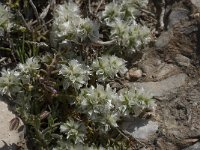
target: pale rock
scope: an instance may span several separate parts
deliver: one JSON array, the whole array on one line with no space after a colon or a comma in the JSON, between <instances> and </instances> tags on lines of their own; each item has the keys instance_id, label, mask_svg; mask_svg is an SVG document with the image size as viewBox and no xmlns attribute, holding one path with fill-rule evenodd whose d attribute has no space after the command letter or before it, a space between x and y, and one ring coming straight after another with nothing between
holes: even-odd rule
<instances>
[{"instance_id":1,"label":"pale rock","mask_svg":"<svg viewBox=\"0 0 200 150\"><path fill-rule=\"evenodd\" d=\"M173 32L171 31L167 31L169 32L162 32L161 35L160 35L155 43L155 45L157 49L161 49L165 47L169 44L170 41L173 36Z\"/></svg>"},{"instance_id":2,"label":"pale rock","mask_svg":"<svg viewBox=\"0 0 200 150\"><path fill-rule=\"evenodd\" d=\"M180 66L184 66L187 67L191 65L191 60L187 57L184 56L180 54L177 54L175 58L175 60Z\"/></svg>"},{"instance_id":3,"label":"pale rock","mask_svg":"<svg viewBox=\"0 0 200 150\"><path fill-rule=\"evenodd\" d=\"M197 143L187 148L183 149L184 150L200 150L200 142L197 142Z\"/></svg>"},{"instance_id":4,"label":"pale rock","mask_svg":"<svg viewBox=\"0 0 200 150\"><path fill-rule=\"evenodd\" d=\"M14 130L10 131L9 129L10 123L11 120L17 116L11 112L8 108L8 105L4 102L0 100L0 132L0 149L10 149L14 150L18 148L17 147L16 144L21 141L23 140L24 135L23 131L18 132L18 130ZM21 121L20 126L22 126L23 125Z\"/></svg>"},{"instance_id":5,"label":"pale rock","mask_svg":"<svg viewBox=\"0 0 200 150\"><path fill-rule=\"evenodd\" d=\"M163 96L167 94L168 93L173 92L180 87L185 85L187 80L187 75L183 73L181 73L167 78L163 80L155 82L139 82L129 83L128 86L133 87L137 87L135 88L139 89L143 88L144 91L149 91L147 92L151 94L151 96Z\"/></svg>"},{"instance_id":6,"label":"pale rock","mask_svg":"<svg viewBox=\"0 0 200 150\"><path fill-rule=\"evenodd\" d=\"M142 70L138 69L135 69L133 68L131 69L127 72L126 77L127 79L132 80L141 78L143 74Z\"/></svg>"},{"instance_id":7,"label":"pale rock","mask_svg":"<svg viewBox=\"0 0 200 150\"><path fill-rule=\"evenodd\" d=\"M168 29L172 29L174 26L175 25L178 23L179 23L184 20L188 20L189 18L189 11L187 9L181 8L175 8L173 9L172 10L172 11L169 16L168 23Z\"/></svg>"},{"instance_id":8,"label":"pale rock","mask_svg":"<svg viewBox=\"0 0 200 150\"><path fill-rule=\"evenodd\" d=\"M149 141L153 140L157 131L159 126L158 123L159 122L156 122L149 120L137 118L128 118L124 120L123 120L122 124L119 126L124 130L125 130L131 135L135 138L140 140Z\"/></svg>"},{"instance_id":9,"label":"pale rock","mask_svg":"<svg viewBox=\"0 0 200 150\"><path fill-rule=\"evenodd\" d=\"M191 1L196 7L200 9L200 0L191 0Z\"/></svg>"}]
</instances>

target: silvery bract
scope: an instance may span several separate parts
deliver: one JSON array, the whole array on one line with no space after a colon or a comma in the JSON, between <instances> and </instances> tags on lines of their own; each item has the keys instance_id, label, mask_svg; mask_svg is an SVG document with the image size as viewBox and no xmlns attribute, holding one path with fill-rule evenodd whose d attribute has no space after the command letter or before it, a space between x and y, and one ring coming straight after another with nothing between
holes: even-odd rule
<instances>
[{"instance_id":1,"label":"silvery bract","mask_svg":"<svg viewBox=\"0 0 200 150\"><path fill-rule=\"evenodd\" d=\"M86 85L89 79L89 75L91 74L90 71L89 67L86 66L80 63L76 60L72 60L68 62L68 65L64 65L64 64L62 65L60 70L59 73L61 75L64 77L63 85L64 89L68 88L70 86L74 87L75 89L79 89L84 85Z\"/></svg>"},{"instance_id":2,"label":"silvery bract","mask_svg":"<svg viewBox=\"0 0 200 150\"><path fill-rule=\"evenodd\" d=\"M11 15L1 3L0 4L0 27L2 27L7 30L9 30L9 29L11 25L10 21L9 20L11 16Z\"/></svg>"},{"instance_id":3,"label":"silvery bract","mask_svg":"<svg viewBox=\"0 0 200 150\"><path fill-rule=\"evenodd\" d=\"M53 58L53 54L49 53L47 53L40 58L41 62L49 64L51 63Z\"/></svg>"},{"instance_id":4,"label":"silvery bract","mask_svg":"<svg viewBox=\"0 0 200 150\"><path fill-rule=\"evenodd\" d=\"M69 118L69 120L64 123L60 126L60 131L61 133L65 133L67 136L66 138L70 140L73 140L74 144L81 143L83 143L85 135L84 130L84 129L81 123L77 122L76 123L73 119Z\"/></svg>"},{"instance_id":5,"label":"silvery bract","mask_svg":"<svg viewBox=\"0 0 200 150\"><path fill-rule=\"evenodd\" d=\"M138 24L134 21L133 20L131 24L128 24L124 21L117 19L116 21L111 24L112 28L111 33L111 38L116 39L117 39L119 45L121 45L133 51L137 51L140 50L141 46L148 43L150 40L150 31L147 27L143 26L142 26Z\"/></svg>"},{"instance_id":6,"label":"silvery bract","mask_svg":"<svg viewBox=\"0 0 200 150\"><path fill-rule=\"evenodd\" d=\"M108 79L112 79L117 76L118 72L120 75L124 75L127 71L126 65L126 61L121 58L119 58L113 55L112 56L106 55L98 58L94 61L93 62L92 67L94 71L95 71L99 81L104 81Z\"/></svg>"},{"instance_id":7,"label":"silvery bract","mask_svg":"<svg viewBox=\"0 0 200 150\"><path fill-rule=\"evenodd\" d=\"M134 88L126 89L121 90L117 93L115 89L113 90L108 83L105 89L102 85L97 84L96 88L92 86L88 88L81 89L81 92L78 98L79 102L80 108L81 113L87 114L88 117L93 121L100 125L98 129L103 132L107 132L110 128L111 126L113 127L117 127L117 121L119 121L121 116L128 116L131 114L135 115L133 116L137 116L146 108L151 108L154 104L150 96L148 97L143 96L141 91L139 92L135 89Z\"/></svg>"},{"instance_id":8,"label":"silvery bract","mask_svg":"<svg viewBox=\"0 0 200 150\"><path fill-rule=\"evenodd\" d=\"M38 72L38 70L40 67L39 60L36 58L30 57L32 58L28 58L24 64L20 63L19 65L18 63L18 69L19 69L21 73L33 75L37 72Z\"/></svg>"},{"instance_id":9,"label":"silvery bract","mask_svg":"<svg viewBox=\"0 0 200 150\"><path fill-rule=\"evenodd\" d=\"M96 88L93 87L82 89L78 99L79 99L80 106L81 112L87 114L90 119L97 123L100 123L101 125L98 129L104 132L109 131L111 126L115 127L118 126L116 122L119 120L119 115L116 110L116 104L118 97L118 96L115 90L112 90L108 83L105 89L102 85L100 85L98 84Z\"/></svg>"},{"instance_id":10,"label":"silvery bract","mask_svg":"<svg viewBox=\"0 0 200 150\"><path fill-rule=\"evenodd\" d=\"M129 0L125 1L118 1L118 3L112 2L107 5L106 5L105 9L102 13L102 20L104 20L107 25L111 27L110 36L110 38L117 41L119 45L124 47L128 50L130 50L127 52L134 52L140 50L143 45L148 43L150 40L150 31L146 26L142 26L138 24L135 20L136 16L140 15L140 9L146 6L148 2L147 0L140 1L138 0Z\"/></svg>"},{"instance_id":11,"label":"silvery bract","mask_svg":"<svg viewBox=\"0 0 200 150\"><path fill-rule=\"evenodd\" d=\"M150 94L148 97L144 95L141 91L137 90L133 87L129 89L124 89L120 91L119 99L122 105L119 108L119 109L124 112L121 112L128 115L130 113L134 113L134 114L137 118L138 116L145 108L149 108L153 106L151 105L155 105L154 104L152 100Z\"/></svg>"},{"instance_id":12,"label":"silvery bract","mask_svg":"<svg viewBox=\"0 0 200 150\"><path fill-rule=\"evenodd\" d=\"M2 77L1 75L0 80L0 92L2 95L6 94L10 96L13 94L14 94L20 91L21 88L20 87L19 73L17 71L13 70L7 70L3 69L1 72Z\"/></svg>"},{"instance_id":13,"label":"silvery bract","mask_svg":"<svg viewBox=\"0 0 200 150\"><path fill-rule=\"evenodd\" d=\"M79 8L77 4L70 1L71 2L65 3L63 4L58 6L54 15L53 31L51 31L55 34L51 37L54 38L61 38L59 39L64 40L66 39L71 40L77 42L77 41L81 41L81 42L87 39L87 38L91 40L97 40L99 37L99 25L88 18L84 18L86 19L80 17L80 12Z\"/></svg>"},{"instance_id":14,"label":"silvery bract","mask_svg":"<svg viewBox=\"0 0 200 150\"><path fill-rule=\"evenodd\" d=\"M90 40L94 41L99 39L99 25L88 18L84 18L86 19L81 19L79 27L77 30L78 31L78 35L81 40L82 41L88 37Z\"/></svg>"},{"instance_id":15,"label":"silvery bract","mask_svg":"<svg viewBox=\"0 0 200 150\"><path fill-rule=\"evenodd\" d=\"M117 4L113 2L110 3L105 6L105 9L102 13L102 17L106 22L108 25L112 22L116 20L115 19L121 15L120 10L119 12L120 8L120 5Z\"/></svg>"}]
</instances>

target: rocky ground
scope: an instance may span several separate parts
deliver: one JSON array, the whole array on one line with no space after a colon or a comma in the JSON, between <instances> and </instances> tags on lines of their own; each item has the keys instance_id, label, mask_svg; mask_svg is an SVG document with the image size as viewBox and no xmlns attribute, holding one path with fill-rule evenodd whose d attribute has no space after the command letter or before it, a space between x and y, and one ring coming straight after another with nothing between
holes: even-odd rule
<instances>
[{"instance_id":1,"label":"rocky ground","mask_svg":"<svg viewBox=\"0 0 200 150\"><path fill-rule=\"evenodd\" d=\"M142 150L178 150L182 149L187 150L200 150L200 141L199 143L200 135L200 68L199 64L200 48L200 12L200 1L198 0L188 0L177 0L176 2L171 4L166 8L165 23L165 30L161 32L153 47L149 48L138 63L134 65L133 74L135 82L131 82L124 83L128 86L134 86L140 88L142 88L154 97L156 106L155 111L150 114L151 116L149 120L145 119L128 119L124 121L121 126L128 131L143 145ZM0 102L0 110L1 114L0 118L0 147L5 146L0 149L15 149L11 147L21 141L21 133L17 134L17 131L9 131L9 121L16 116L11 113L4 102Z\"/></svg>"},{"instance_id":2,"label":"rocky ground","mask_svg":"<svg viewBox=\"0 0 200 150\"><path fill-rule=\"evenodd\" d=\"M151 150L152 149L165 150L178 150L182 149L189 150L200 150L200 111L199 107L200 101L200 75L199 58L200 50L199 52L200 45L199 41L200 37L199 25L199 19L200 1L196 0L191 0L192 4L188 1L179 1L171 5L168 11L169 12L165 19L167 23L165 24L166 30L162 32L156 41L155 46L144 54L142 59L135 67L141 70L145 76L138 79L138 81L133 83L128 83L129 86L135 86L139 88L143 87L145 91L153 96L157 105L151 121L141 120L138 121L134 120L130 120L124 123L124 127L128 129L132 134L136 138L146 146L142 149Z\"/></svg>"}]
</instances>

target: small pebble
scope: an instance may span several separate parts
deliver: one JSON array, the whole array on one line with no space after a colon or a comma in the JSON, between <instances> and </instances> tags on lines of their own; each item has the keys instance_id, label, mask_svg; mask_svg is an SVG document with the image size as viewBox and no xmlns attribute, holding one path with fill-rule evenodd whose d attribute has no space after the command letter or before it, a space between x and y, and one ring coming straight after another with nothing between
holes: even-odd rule
<instances>
[{"instance_id":1,"label":"small pebble","mask_svg":"<svg viewBox=\"0 0 200 150\"><path fill-rule=\"evenodd\" d=\"M139 69L135 70L136 69L131 69L127 72L126 77L128 80L137 79L141 78L143 74L142 72L143 71Z\"/></svg>"}]
</instances>

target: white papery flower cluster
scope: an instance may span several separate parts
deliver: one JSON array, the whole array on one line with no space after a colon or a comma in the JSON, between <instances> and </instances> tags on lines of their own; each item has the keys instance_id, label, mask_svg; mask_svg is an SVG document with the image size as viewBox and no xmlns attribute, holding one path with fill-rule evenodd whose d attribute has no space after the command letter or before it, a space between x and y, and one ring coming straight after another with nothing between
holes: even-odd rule
<instances>
[{"instance_id":1,"label":"white papery flower cluster","mask_svg":"<svg viewBox=\"0 0 200 150\"><path fill-rule=\"evenodd\" d=\"M81 18L80 12L79 8L77 4L71 1L68 2L58 6L55 13L54 14L54 20L53 27L52 32L53 30L53 36L56 36L56 38L59 38L63 40L68 39L66 40L78 41L82 42L83 41L87 39L87 38L91 40L95 40L99 38L99 25L93 21L88 18Z\"/></svg>"},{"instance_id":2,"label":"white papery flower cluster","mask_svg":"<svg viewBox=\"0 0 200 150\"><path fill-rule=\"evenodd\" d=\"M89 67L84 65L80 63L76 60L70 60L68 63L68 65L64 65L64 64L62 65L60 71L59 69L59 74L63 76L64 78L63 85L64 89L68 88L70 86L74 87L75 89L79 89L84 85L86 85L89 79L89 75L91 74Z\"/></svg>"},{"instance_id":3,"label":"white papery flower cluster","mask_svg":"<svg viewBox=\"0 0 200 150\"><path fill-rule=\"evenodd\" d=\"M9 21L11 17L11 13L8 12L4 6L0 3L0 27L2 27L7 30L9 30L11 26L11 25L10 21Z\"/></svg>"},{"instance_id":4,"label":"white papery flower cluster","mask_svg":"<svg viewBox=\"0 0 200 150\"><path fill-rule=\"evenodd\" d=\"M122 114L127 115L133 112L136 117L140 115L144 109L148 108L150 109L154 107L155 106L154 101L150 98L152 98L151 94L147 93L145 94L143 90L144 89L138 89L131 87L133 88L127 89L123 89L121 90L119 95L119 99L121 106L119 106L119 110Z\"/></svg>"},{"instance_id":5,"label":"white papery flower cluster","mask_svg":"<svg viewBox=\"0 0 200 150\"><path fill-rule=\"evenodd\" d=\"M108 84L105 90L102 85L97 85L97 87L96 88L92 86L93 87L82 89L79 98L81 112L87 114L92 121L100 123L101 125L99 126L100 130L107 131L109 130L111 126L118 126L117 123L118 118L119 120L119 116L117 112L116 111L115 104L113 103L116 99L117 98L117 94L115 90L112 90L110 86ZM103 130L102 128L103 126Z\"/></svg>"},{"instance_id":6,"label":"white papery flower cluster","mask_svg":"<svg viewBox=\"0 0 200 150\"><path fill-rule=\"evenodd\" d=\"M41 62L48 64L50 64L51 63L53 58L53 54L47 52L47 53L40 58Z\"/></svg>"},{"instance_id":7,"label":"white papery flower cluster","mask_svg":"<svg viewBox=\"0 0 200 150\"><path fill-rule=\"evenodd\" d=\"M120 8L120 4L119 6L117 3L112 2L108 4L105 6L105 9L102 13L102 19L104 19L108 24L113 21L115 21L116 17L119 17L120 15L120 10L119 12Z\"/></svg>"},{"instance_id":8,"label":"white papery flower cluster","mask_svg":"<svg viewBox=\"0 0 200 150\"><path fill-rule=\"evenodd\" d=\"M144 9L147 5L148 4L148 0L121 0L113 2L112 2L106 5L105 8L105 9L100 16L105 20L108 25L110 24L118 18L119 19L121 19L125 21L129 21L131 22L137 16L141 13L140 9Z\"/></svg>"},{"instance_id":9,"label":"white papery flower cluster","mask_svg":"<svg viewBox=\"0 0 200 150\"><path fill-rule=\"evenodd\" d=\"M18 72L14 70L8 70L4 69L1 71L0 84L0 92L2 95L6 95L4 94L11 96L11 94L16 94L14 93L19 92L20 88L21 90L20 85L19 72Z\"/></svg>"},{"instance_id":10,"label":"white papery flower cluster","mask_svg":"<svg viewBox=\"0 0 200 150\"><path fill-rule=\"evenodd\" d=\"M79 122L74 121L72 118L68 118L70 119L64 123L60 126L60 131L61 133L65 133L67 135L66 138L68 140L72 140L74 144L81 143L82 143L84 142L84 138L86 133L85 132L84 126Z\"/></svg>"},{"instance_id":11,"label":"white papery flower cluster","mask_svg":"<svg viewBox=\"0 0 200 150\"><path fill-rule=\"evenodd\" d=\"M32 58L28 58L24 64L20 63L19 63L17 67L20 71L21 73L35 75L33 74L37 73L39 68L40 68L39 59L31 57Z\"/></svg>"},{"instance_id":12,"label":"white papery flower cluster","mask_svg":"<svg viewBox=\"0 0 200 150\"><path fill-rule=\"evenodd\" d=\"M15 93L19 93L23 86L23 84L30 84L30 80L34 80L34 78L39 72L40 65L39 64L39 60L35 58L32 57L27 59L26 63L22 64L23 63L18 64L13 70L7 70L3 69L1 72L0 83L0 90L2 95L7 94L5 95L11 96L17 94Z\"/></svg>"},{"instance_id":13,"label":"white papery flower cluster","mask_svg":"<svg viewBox=\"0 0 200 150\"><path fill-rule=\"evenodd\" d=\"M136 15L137 17L140 13L140 9L144 7L145 7L148 2L147 0L140 1L138 0L127 0L129 1L113 2L112 2L106 5L105 9L102 13L102 20L104 20L105 21L107 25L111 27L111 33L110 38L113 39L117 40L119 45L123 46L132 51L129 52L134 52L138 50L143 46L141 45L147 44L150 40L150 30L145 26L140 25L135 21Z\"/></svg>"},{"instance_id":14,"label":"white papery flower cluster","mask_svg":"<svg viewBox=\"0 0 200 150\"><path fill-rule=\"evenodd\" d=\"M118 73L122 76L127 72L126 63L125 59L119 58L113 55L109 56L110 55L104 55L104 56L97 58L94 62L93 60L92 68L94 72L95 70L97 77L98 75L98 81L106 81L108 79L112 79L117 76Z\"/></svg>"},{"instance_id":15,"label":"white papery flower cluster","mask_svg":"<svg viewBox=\"0 0 200 150\"><path fill-rule=\"evenodd\" d=\"M79 99L81 113L87 114L88 117L93 121L100 124L99 126L99 130L103 132L107 132L111 127L116 127L118 126L117 121L119 121L121 116L127 116L131 114L131 113L135 115L137 117L144 109L145 108L151 107L153 103L151 99L151 97L147 98L141 95L134 89L125 89L117 93L115 89L113 90L108 84L105 89L102 85L97 85L97 88L93 87L82 89L78 99Z\"/></svg>"},{"instance_id":16,"label":"white papery flower cluster","mask_svg":"<svg viewBox=\"0 0 200 150\"><path fill-rule=\"evenodd\" d=\"M133 20L132 24L128 24L122 20L116 20L115 23L112 24L111 37L118 40L119 43L118 44L128 48L131 51L129 52L134 52L140 50L141 46L147 44L151 39L149 35L150 35L149 29L145 26L142 26L138 24L134 21Z\"/></svg>"}]
</instances>

